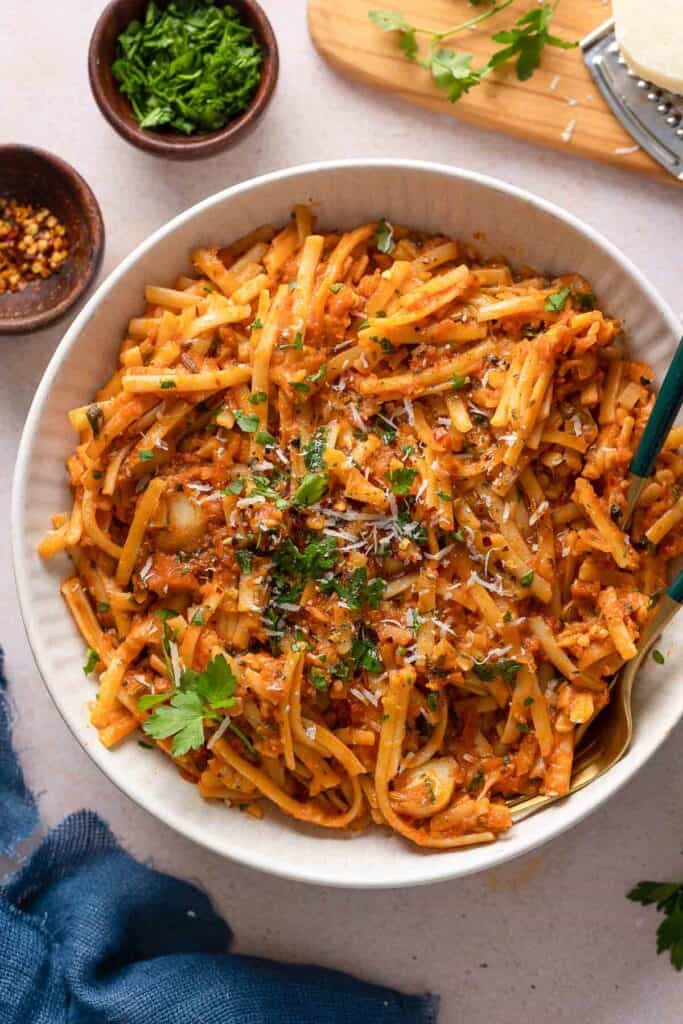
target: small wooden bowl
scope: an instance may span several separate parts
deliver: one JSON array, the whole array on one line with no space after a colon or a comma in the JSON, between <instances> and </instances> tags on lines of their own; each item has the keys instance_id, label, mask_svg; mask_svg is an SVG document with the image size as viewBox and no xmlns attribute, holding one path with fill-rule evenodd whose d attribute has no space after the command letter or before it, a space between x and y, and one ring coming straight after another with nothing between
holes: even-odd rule
<instances>
[{"instance_id":1,"label":"small wooden bowl","mask_svg":"<svg viewBox=\"0 0 683 1024\"><path fill-rule=\"evenodd\" d=\"M60 268L47 279L29 283L22 291L0 293L0 334L17 334L30 332L46 326L65 314L77 301L92 282L100 266L104 248L104 224L97 200L86 182L69 164L47 151L22 145L0 145L0 195L39 206L47 206L66 228L69 250L69 255Z\"/></svg>"},{"instance_id":2,"label":"small wooden bowl","mask_svg":"<svg viewBox=\"0 0 683 1024\"><path fill-rule=\"evenodd\" d=\"M155 155L178 160L190 160L213 155L228 147L251 130L268 105L278 77L279 61L277 42L268 18L255 0L214 0L218 5L229 2L237 11L243 21L253 29L262 48L264 57L259 87L249 107L218 131L188 136L172 131L142 129L134 116L130 102L120 91L111 71L116 52L117 39L132 20L142 19L150 0L111 0L97 22L90 42L88 62L91 88L100 110L112 126L122 137L135 146Z\"/></svg>"}]
</instances>

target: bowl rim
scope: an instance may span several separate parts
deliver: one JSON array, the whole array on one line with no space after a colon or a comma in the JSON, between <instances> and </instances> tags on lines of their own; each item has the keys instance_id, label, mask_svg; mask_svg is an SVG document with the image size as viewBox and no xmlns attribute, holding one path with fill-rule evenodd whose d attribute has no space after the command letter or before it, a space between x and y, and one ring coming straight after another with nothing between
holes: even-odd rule
<instances>
[{"instance_id":1,"label":"bowl rim","mask_svg":"<svg viewBox=\"0 0 683 1024\"><path fill-rule=\"evenodd\" d=\"M43 329L65 315L90 287L100 268L103 258L105 242L105 227L100 205L93 191L85 179L70 163L48 150L28 144L2 143L0 147L0 155L15 153L35 157L52 171L56 170L76 197L81 213L80 220L85 225L91 248L91 257L84 273L80 275L71 290L56 303L38 313L27 313L19 317L6 317L0 314L0 335L18 335Z\"/></svg>"},{"instance_id":2,"label":"bowl rim","mask_svg":"<svg viewBox=\"0 0 683 1024\"><path fill-rule=\"evenodd\" d=\"M97 19L91 35L88 50L88 75L92 94L100 111L111 126L123 139L137 148L156 156L180 160L188 160L211 156L225 149L255 125L265 111L272 97L279 76L279 51L276 37L269 18L257 0L234 0L238 7L247 9L255 24L255 30L264 53L264 58L259 85L248 107L220 129L200 135L165 134L144 129L120 116L108 98L102 81L104 73L101 57L104 31L112 15L127 0L110 0Z\"/></svg>"},{"instance_id":3,"label":"bowl rim","mask_svg":"<svg viewBox=\"0 0 683 1024\"><path fill-rule=\"evenodd\" d=\"M573 813L557 818L552 812L569 804L563 800L545 810L548 822L545 833L518 840L516 849L508 849L504 838L486 848L488 853L486 864L459 864L457 858L416 855L424 869L419 877L406 878L392 874L390 863L391 845L387 845L387 873L382 879L364 880L361 874L350 881L318 864L311 872L304 863L282 866L271 852L254 845L228 850L225 839L216 840L209 831L191 826L182 816L161 806L123 779L114 779L108 769L109 750L88 747L79 732L79 726L60 705L60 692L49 683L43 642L32 616L30 578L23 543L23 524L29 455L37 435L42 409L58 370L100 303L151 248L201 213L247 192L287 178L295 185L297 178L313 173L333 173L366 169L423 171L470 182L510 195L568 224L597 246L645 291L676 338L680 332L680 322L671 308L637 267L608 239L565 209L522 188L484 174L429 161L388 157L322 161L282 169L252 178L215 193L172 218L139 244L108 276L80 312L55 351L36 390L24 426L17 455L11 502L11 539L14 570L21 614L30 646L44 684L62 718L86 754L121 792L170 828L212 852L250 868L293 881L354 890L414 887L451 880L491 869L536 850L582 821L629 781L672 732L683 714L683 710L664 725L662 732L580 792L581 799Z\"/></svg>"}]
</instances>

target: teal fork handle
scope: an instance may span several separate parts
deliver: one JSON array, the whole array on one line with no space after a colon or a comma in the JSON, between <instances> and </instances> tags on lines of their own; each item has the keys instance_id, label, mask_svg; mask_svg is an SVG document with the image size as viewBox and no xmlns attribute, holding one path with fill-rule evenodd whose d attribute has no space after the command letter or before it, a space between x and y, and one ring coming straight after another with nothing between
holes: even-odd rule
<instances>
[{"instance_id":1,"label":"teal fork handle","mask_svg":"<svg viewBox=\"0 0 683 1024\"><path fill-rule=\"evenodd\" d=\"M683 338L681 338L676 352L667 372L630 467L631 472L641 478L649 477L666 438L683 402Z\"/></svg>"},{"instance_id":2,"label":"teal fork handle","mask_svg":"<svg viewBox=\"0 0 683 1024\"><path fill-rule=\"evenodd\" d=\"M683 605L683 570L682 570L668 588L667 591L668 595L676 602Z\"/></svg>"}]
</instances>

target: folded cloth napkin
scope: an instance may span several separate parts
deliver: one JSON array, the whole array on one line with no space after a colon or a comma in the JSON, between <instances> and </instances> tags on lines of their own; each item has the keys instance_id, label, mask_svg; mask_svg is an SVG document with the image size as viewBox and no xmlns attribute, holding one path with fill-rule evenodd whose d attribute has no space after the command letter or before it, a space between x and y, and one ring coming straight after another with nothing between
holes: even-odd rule
<instances>
[{"instance_id":1,"label":"folded cloth napkin","mask_svg":"<svg viewBox=\"0 0 683 1024\"><path fill-rule=\"evenodd\" d=\"M407 996L323 968L285 964L226 953L232 937L230 927L215 913L207 896L196 887L136 862L120 847L104 822L90 811L70 815L44 839L26 863L0 887L0 1024L358 1024L436 1024L438 1000L432 996ZM33 797L27 789L10 744L10 720L0 648L0 852L8 853L30 833L38 820Z\"/></svg>"}]
</instances>

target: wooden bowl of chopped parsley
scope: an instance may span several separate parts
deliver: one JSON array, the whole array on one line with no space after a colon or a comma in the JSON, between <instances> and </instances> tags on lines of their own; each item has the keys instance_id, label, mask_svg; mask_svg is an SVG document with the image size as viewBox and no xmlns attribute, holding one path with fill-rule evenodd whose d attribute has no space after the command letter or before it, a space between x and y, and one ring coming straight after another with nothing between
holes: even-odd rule
<instances>
[{"instance_id":1,"label":"wooden bowl of chopped parsley","mask_svg":"<svg viewBox=\"0 0 683 1024\"><path fill-rule=\"evenodd\" d=\"M155 155L182 160L211 156L227 147L253 127L270 100L277 78L279 65L277 43L269 21L256 0L115 0L111 0L96 24L89 47L89 77L96 103L113 128L128 142Z\"/></svg>"}]
</instances>

